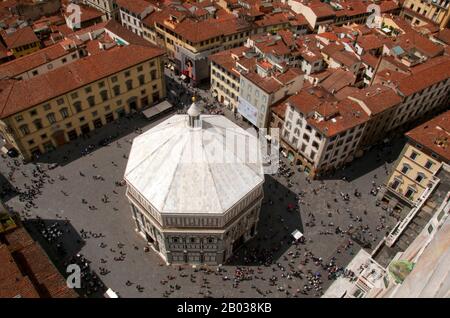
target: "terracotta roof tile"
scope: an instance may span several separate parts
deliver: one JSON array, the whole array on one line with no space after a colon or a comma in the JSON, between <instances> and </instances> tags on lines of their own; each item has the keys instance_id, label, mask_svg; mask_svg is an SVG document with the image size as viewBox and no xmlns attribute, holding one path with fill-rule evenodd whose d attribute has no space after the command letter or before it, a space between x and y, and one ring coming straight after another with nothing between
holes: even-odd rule
<instances>
[{"instance_id":1,"label":"terracotta roof tile","mask_svg":"<svg viewBox=\"0 0 450 318\"><path fill-rule=\"evenodd\" d=\"M40 41L39 40L33 31L31 27L25 27L23 28L18 30L11 34L3 34L3 38L6 44L8 49L13 49L24 45L29 44L36 42Z\"/></svg>"},{"instance_id":2,"label":"terracotta roof tile","mask_svg":"<svg viewBox=\"0 0 450 318\"><path fill-rule=\"evenodd\" d=\"M368 116L357 103L348 99L344 99L339 101L331 94L318 87L309 87L301 90L295 95L291 96L287 102L297 109L307 117L307 122L327 136L330 137L364 123L368 120ZM313 115L316 113L325 118L316 119Z\"/></svg>"},{"instance_id":3,"label":"terracotta roof tile","mask_svg":"<svg viewBox=\"0 0 450 318\"><path fill-rule=\"evenodd\" d=\"M422 145L440 156L445 159L446 163L450 163L450 110L421 125L413 129L406 134L407 137Z\"/></svg>"},{"instance_id":4,"label":"terracotta roof tile","mask_svg":"<svg viewBox=\"0 0 450 318\"><path fill-rule=\"evenodd\" d=\"M63 47L62 42L54 45L50 46L33 53L0 65L0 78L8 77L13 77L45 64L51 61L59 58L66 55L71 53Z\"/></svg>"},{"instance_id":5,"label":"terracotta roof tile","mask_svg":"<svg viewBox=\"0 0 450 318\"><path fill-rule=\"evenodd\" d=\"M337 93L338 91L347 86L353 85L356 81L356 77L352 72L341 69L337 69L333 72L332 72L330 76L324 80L321 84L321 86L329 92L333 94Z\"/></svg>"},{"instance_id":6,"label":"terracotta roof tile","mask_svg":"<svg viewBox=\"0 0 450 318\"><path fill-rule=\"evenodd\" d=\"M399 81L398 89L406 96L412 95L413 94L433 85L450 77L450 59L446 59L441 63L433 65L429 67L424 67L419 71L411 75L404 78Z\"/></svg>"},{"instance_id":7,"label":"terracotta roof tile","mask_svg":"<svg viewBox=\"0 0 450 318\"><path fill-rule=\"evenodd\" d=\"M3 81L0 92L0 117L4 118L55 97L59 96L100 79L111 75L140 63L161 55L165 53L162 49L155 47L148 47L133 45L118 47L78 60L49 72L32 78L28 80L16 81ZM61 78L67 79L61 82Z\"/></svg>"},{"instance_id":8,"label":"terracotta roof tile","mask_svg":"<svg viewBox=\"0 0 450 318\"><path fill-rule=\"evenodd\" d=\"M118 7L125 8L131 12L132 12L136 14L140 14L149 7L153 7L153 3L143 0L116 0Z\"/></svg>"},{"instance_id":9,"label":"terracotta roof tile","mask_svg":"<svg viewBox=\"0 0 450 318\"><path fill-rule=\"evenodd\" d=\"M6 233L0 233L0 240L6 244L0 243L0 298L11 298L15 297L30 298L50 297L55 298L61 297L70 298L78 297L74 290L68 288L65 279L51 262L44 250L35 242L31 238L27 231L23 227L19 220L16 220L18 227Z\"/></svg>"},{"instance_id":10,"label":"terracotta roof tile","mask_svg":"<svg viewBox=\"0 0 450 318\"><path fill-rule=\"evenodd\" d=\"M363 89L354 91L350 95L349 93L349 98L358 100L364 103L369 109L372 115L375 115L402 103L403 99L392 89L388 87L381 85L377 84Z\"/></svg>"},{"instance_id":11,"label":"terracotta roof tile","mask_svg":"<svg viewBox=\"0 0 450 318\"><path fill-rule=\"evenodd\" d=\"M450 29L448 28L446 28L442 30L435 36L438 40L440 40L445 43L445 44L450 45Z\"/></svg>"}]
</instances>

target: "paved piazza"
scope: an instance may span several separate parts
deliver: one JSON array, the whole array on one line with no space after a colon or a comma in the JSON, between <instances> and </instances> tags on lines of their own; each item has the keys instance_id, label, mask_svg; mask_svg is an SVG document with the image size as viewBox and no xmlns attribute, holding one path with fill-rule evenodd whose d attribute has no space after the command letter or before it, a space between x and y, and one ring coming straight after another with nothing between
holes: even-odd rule
<instances>
[{"instance_id":1,"label":"paved piazza","mask_svg":"<svg viewBox=\"0 0 450 318\"><path fill-rule=\"evenodd\" d=\"M125 197L125 187L115 185L122 180L132 139L139 133L136 128L148 129L166 118L171 114L151 123L138 116L112 124L92 133L91 138L67 145L40 159L39 164L49 176L34 201L36 206L23 213L25 203L20 201L18 195L5 199L7 204L23 215L27 226L62 270L73 254L81 253L90 263L90 268L97 273L105 285L117 292L123 297L262 297L316 297L320 295L313 287L306 295L300 292L308 285L308 271L317 275L315 280L324 290L331 284L324 265L336 256L336 265L343 268L360 248L355 240L350 246L348 234L335 234L336 226L345 231L350 224L374 247L384 235L388 228L379 229L381 217L385 216L383 224L388 227L396 222L375 204L375 196L371 195L372 180L378 184L384 182L386 175L385 169L391 167L391 162L384 166L382 159L388 161L397 157L398 153L391 153L389 148L375 150L354 162L349 168L326 180L308 182L303 173L298 171L291 177L292 187L288 188L285 176L266 176L265 195L257 236L240 249L231 262L220 267L194 268L187 266L165 266L161 260L152 250L146 252L144 240L136 234L129 206ZM50 244L44 241L36 226L38 216L49 226L56 223L63 232ZM36 164L21 165L14 171L12 184L23 191ZM11 167L12 159L3 157L0 162L2 186L6 186ZM303 244L293 245L292 233L296 228L304 233L306 240ZM117 131L121 133L107 146L97 146L100 140ZM57 245L59 241L67 252L66 257L57 257ZM89 145L96 145L95 149L87 155L80 154ZM57 162L61 164L55 169L47 170L48 164ZM349 202L343 199L341 192L349 195ZM300 193L301 204L297 206L296 196ZM362 194L358 199L354 194L355 188ZM341 180L344 174L348 181ZM399 144L394 149L402 149Z\"/></svg>"}]
</instances>

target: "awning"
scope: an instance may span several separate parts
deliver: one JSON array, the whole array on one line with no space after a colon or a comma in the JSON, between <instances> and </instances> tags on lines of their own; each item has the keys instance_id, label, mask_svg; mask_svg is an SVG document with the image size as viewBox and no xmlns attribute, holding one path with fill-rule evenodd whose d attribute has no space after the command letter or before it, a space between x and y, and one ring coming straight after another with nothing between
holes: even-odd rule
<instances>
[{"instance_id":1,"label":"awning","mask_svg":"<svg viewBox=\"0 0 450 318\"><path fill-rule=\"evenodd\" d=\"M143 111L144 116L149 119L159 114L160 113L173 107L174 106L167 101L164 101L156 105L150 107Z\"/></svg>"},{"instance_id":2,"label":"awning","mask_svg":"<svg viewBox=\"0 0 450 318\"><path fill-rule=\"evenodd\" d=\"M294 240L299 240L302 236L303 238L303 234L298 230L294 230L296 231L292 232L292 236L296 239Z\"/></svg>"}]
</instances>

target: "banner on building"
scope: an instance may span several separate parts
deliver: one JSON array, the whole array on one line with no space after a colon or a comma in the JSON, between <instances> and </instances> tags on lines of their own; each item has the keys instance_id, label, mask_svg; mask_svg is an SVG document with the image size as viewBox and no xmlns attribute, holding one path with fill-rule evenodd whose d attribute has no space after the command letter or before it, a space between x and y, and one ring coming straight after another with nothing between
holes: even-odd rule
<instances>
[{"instance_id":1,"label":"banner on building","mask_svg":"<svg viewBox=\"0 0 450 318\"><path fill-rule=\"evenodd\" d=\"M239 97L238 112L254 125L257 126L257 120L258 112L257 108L250 104L248 101L241 97Z\"/></svg>"}]
</instances>

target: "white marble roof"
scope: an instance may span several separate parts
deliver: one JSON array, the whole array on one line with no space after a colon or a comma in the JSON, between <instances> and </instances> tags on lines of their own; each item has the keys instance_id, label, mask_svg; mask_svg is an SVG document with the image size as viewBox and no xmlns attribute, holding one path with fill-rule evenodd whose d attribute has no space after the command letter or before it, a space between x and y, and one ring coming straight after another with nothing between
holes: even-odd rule
<instances>
[{"instance_id":1,"label":"white marble roof","mask_svg":"<svg viewBox=\"0 0 450 318\"><path fill-rule=\"evenodd\" d=\"M239 201L247 194L264 181L263 171L260 150L257 138L222 116L210 115L201 115L202 129L193 129L188 126L188 115L175 115L134 139L125 173L125 179L161 213L222 213L226 211ZM246 144L245 151L237 150L235 146ZM240 140L241 142L233 143L229 140Z\"/></svg>"}]
</instances>

